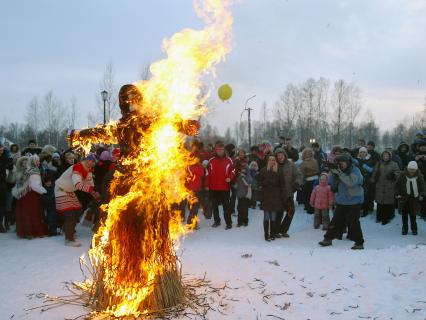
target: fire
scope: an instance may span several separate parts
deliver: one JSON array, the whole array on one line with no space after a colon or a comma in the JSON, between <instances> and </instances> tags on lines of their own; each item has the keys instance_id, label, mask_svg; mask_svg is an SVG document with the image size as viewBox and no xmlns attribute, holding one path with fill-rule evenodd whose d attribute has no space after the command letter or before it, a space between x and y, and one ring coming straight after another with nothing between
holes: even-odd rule
<instances>
[{"instance_id":1,"label":"fire","mask_svg":"<svg viewBox=\"0 0 426 320\"><path fill-rule=\"evenodd\" d=\"M103 209L107 212L107 218L94 237L89 257L93 270L93 279L81 285L91 295L91 304L97 312L117 317L130 316L136 317L155 311L160 311L183 302L185 298L174 248L187 229L182 226L179 213L174 206L190 195L185 187L185 168L191 161L190 154L184 147L185 137L182 133L182 124L187 119L196 118L205 110L199 107L208 98L201 93L202 78L213 71L214 66L223 60L230 49L233 18L230 12L230 1L220 0L206 0L193 3L197 14L207 24L203 30L185 29L163 42L163 49L168 57L151 65L151 80L136 84L143 97L143 107L137 110L135 131L140 134L139 144L129 146L133 151L121 162L121 170L115 174L111 187L112 199ZM90 139L76 136L72 140L87 148L91 143L103 141L116 143L117 124L112 124L106 128L99 128Z\"/></svg>"}]
</instances>

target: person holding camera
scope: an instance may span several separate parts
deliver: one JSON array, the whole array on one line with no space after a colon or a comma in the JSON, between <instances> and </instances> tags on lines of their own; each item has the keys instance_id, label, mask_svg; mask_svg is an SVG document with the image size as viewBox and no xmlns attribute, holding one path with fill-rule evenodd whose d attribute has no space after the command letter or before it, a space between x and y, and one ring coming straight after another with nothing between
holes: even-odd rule
<instances>
[{"instance_id":1,"label":"person holding camera","mask_svg":"<svg viewBox=\"0 0 426 320\"><path fill-rule=\"evenodd\" d=\"M376 223L380 222L384 225L388 224L394 216L395 206L395 185L399 175L400 171L398 164L392 160L392 155L390 151L384 151L381 156L381 160L377 164L374 172L372 176L373 183L375 183L375 200L377 204L377 208Z\"/></svg>"},{"instance_id":2,"label":"person holding camera","mask_svg":"<svg viewBox=\"0 0 426 320\"><path fill-rule=\"evenodd\" d=\"M363 202L364 202L363 177L359 169L352 162L351 155L343 154L336 157L335 161L338 168L330 168L331 175L330 182L332 189L336 194L335 200L336 206L333 218L324 236L323 240L318 243L322 246L332 246L332 239L341 239L345 227L348 226L348 233L355 244L352 248L354 250L364 249L364 242L363 235L359 219Z\"/></svg>"}]
</instances>

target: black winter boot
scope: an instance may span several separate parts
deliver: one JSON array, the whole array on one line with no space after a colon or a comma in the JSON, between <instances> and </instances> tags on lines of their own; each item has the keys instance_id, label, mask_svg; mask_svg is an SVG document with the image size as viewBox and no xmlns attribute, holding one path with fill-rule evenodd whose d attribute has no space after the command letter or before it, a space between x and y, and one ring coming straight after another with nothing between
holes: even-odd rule
<instances>
[{"instance_id":1,"label":"black winter boot","mask_svg":"<svg viewBox=\"0 0 426 320\"><path fill-rule=\"evenodd\" d=\"M270 222L268 221L264 221L263 224L264 230L264 234L265 240L269 242L270 240L271 242L269 230L270 226Z\"/></svg>"}]
</instances>

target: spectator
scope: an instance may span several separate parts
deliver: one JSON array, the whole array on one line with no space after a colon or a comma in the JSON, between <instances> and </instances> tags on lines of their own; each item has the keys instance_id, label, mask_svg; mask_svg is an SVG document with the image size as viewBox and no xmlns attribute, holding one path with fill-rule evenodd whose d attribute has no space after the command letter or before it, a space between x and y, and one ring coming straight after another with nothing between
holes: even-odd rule
<instances>
[{"instance_id":1,"label":"spectator","mask_svg":"<svg viewBox=\"0 0 426 320\"><path fill-rule=\"evenodd\" d=\"M404 169L402 160L398 155L392 146L389 146L385 148L385 152L386 151L390 152L392 159L392 161L396 162L400 170L402 170Z\"/></svg>"},{"instance_id":2,"label":"spectator","mask_svg":"<svg viewBox=\"0 0 426 320\"><path fill-rule=\"evenodd\" d=\"M373 141L369 141L367 144L367 150L371 157L372 164L375 166L380 160L380 155L379 153L375 151L375 144Z\"/></svg>"},{"instance_id":3,"label":"spectator","mask_svg":"<svg viewBox=\"0 0 426 320\"><path fill-rule=\"evenodd\" d=\"M13 160L7 156L5 148L3 144L0 144L0 233L5 233L7 228L3 225L3 219L7 227L8 222L7 216L7 199L8 187L7 176L8 170L13 169Z\"/></svg>"},{"instance_id":4,"label":"spectator","mask_svg":"<svg viewBox=\"0 0 426 320\"><path fill-rule=\"evenodd\" d=\"M336 206L333 218L325 235L323 241L318 243L322 246L331 246L333 239L342 239L343 230L347 224L349 230L348 237L356 243L352 248L353 250L364 249L363 245L364 241L361 226L359 221L361 208L364 199L364 192L362 187L363 179L360 170L352 164L352 158L348 155L341 155L336 158L338 169L331 169L332 177L331 175L330 182L336 192Z\"/></svg>"},{"instance_id":5,"label":"spectator","mask_svg":"<svg viewBox=\"0 0 426 320\"><path fill-rule=\"evenodd\" d=\"M282 193L281 197L283 204L282 210L278 211L277 216L277 226L278 230L275 236L287 238L289 237L288 233L293 217L295 213L294 194L295 191L300 189L302 184L302 176L298 168L293 162L289 160L287 154L284 149L278 148L275 152L278 164L278 168L282 183ZM287 212L284 218L283 220L284 212Z\"/></svg>"},{"instance_id":6,"label":"spectator","mask_svg":"<svg viewBox=\"0 0 426 320\"><path fill-rule=\"evenodd\" d=\"M57 180L55 186L55 192L56 208L59 213L64 215L64 222L65 244L64 245L78 247L82 244L75 240L75 226L81 213L82 206L77 197L75 191L79 190L86 193L90 193L95 199L99 199L99 194L93 190L94 186L92 176L92 169L96 161L94 154L89 154L84 160L69 167Z\"/></svg>"},{"instance_id":7,"label":"spectator","mask_svg":"<svg viewBox=\"0 0 426 320\"><path fill-rule=\"evenodd\" d=\"M417 235L417 227L416 216L420 208L419 204L426 195L425 181L422 175L418 173L418 164L414 161L410 161L406 169L399 177L396 184L396 194L400 205L402 217L402 235L408 235L408 217L410 217L411 230L413 235Z\"/></svg>"},{"instance_id":8,"label":"spectator","mask_svg":"<svg viewBox=\"0 0 426 320\"><path fill-rule=\"evenodd\" d=\"M43 187L46 189L46 193L42 195L43 207L46 214L47 221L48 227L48 236L58 236L58 215L56 209L54 188L55 186L55 173L48 171L42 176Z\"/></svg>"},{"instance_id":9,"label":"spectator","mask_svg":"<svg viewBox=\"0 0 426 320\"><path fill-rule=\"evenodd\" d=\"M414 160L414 158L412 154L410 152L410 148L408 144L404 142L401 142L398 147L396 152L394 153L401 159L402 163L402 167L401 170L405 169L407 167L408 163Z\"/></svg>"},{"instance_id":10,"label":"spectator","mask_svg":"<svg viewBox=\"0 0 426 320\"><path fill-rule=\"evenodd\" d=\"M251 154L249 158L249 162L256 161L258 165L259 170L260 170L266 166L264 155L261 151L260 151L258 146L254 146L249 150L251 150Z\"/></svg>"},{"instance_id":11,"label":"spectator","mask_svg":"<svg viewBox=\"0 0 426 320\"><path fill-rule=\"evenodd\" d=\"M209 190L210 199L215 221L212 227L217 227L221 225L221 220L219 214L219 205L223 205L224 217L227 230L232 228L232 222L230 202L230 184L234 177L233 165L233 161L228 157L225 154L224 146L222 142L218 141L215 146L215 151L216 155L210 160L208 167L208 172L206 178L206 189Z\"/></svg>"},{"instance_id":12,"label":"spectator","mask_svg":"<svg viewBox=\"0 0 426 320\"><path fill-rule=\"evenodd\" d=\"M264 237L266 241L275 240L277 228L276 227L276 220L277 212L282 211L282 204L281 197L282 187L280 173L279 175L276 157L271 155L267 159L267 167L260 170L258 182L263 191L263 200L262 204L264 213L263 228L264 226Z\"/></svg>"},{"instance_id":13,"label":"spectator","mask_svg":"<svg viewBox=\"0 0 426 320\"><path fill-rule=\"evenodd\" d=\"M418 151L415 156L415 161L417 162L419 170L423 177L426 177L426 141L419 141L416 146L416 150ZM421 202L421 215L424 220L426 220L426 196Z\"/></svg>"},{"instance_id":14,"label":"spectator","mask_svg":"<svg viewBox=\"0 0 426 320\"><path fill-rule=\"evenodd\" d=\"M303 161L300 167L300 171L302 175L303 179L303 187L302 191L305 208L308 214L314 214L314 208L310 204L310 199L313 188L319 177L319 169L318 162L314 158L314 154L312 148L306 148L302 154L302 159Z\"/></svg>"},{"instance_id":15,"label":"spectator","mask_svg":"<svg viewBox=\"0 0 426 320\"><path fill-rule=\"evenodd\" d=\"M203 179L205 175L204 167L201 162L201 158L195 156L195 163L187 167L186 187L191 191L189 202L189 215L186 222L188 225L193 226L194 229L198 229L197 222L197 218L199 209L202 202L202 197Z\"/></svg>"},{"instance_id":16,"label":"spectator","mask_svg":"<svg viewBox=\"0 0 426 320\"><path fill-rule=\"evenodd\" d=\"M57 173L59 178L69 167L75 164L76 160L76 156L72 150L70 149L69 149L64 152L62 157L61 160L61 165L59 170Z\"/></svg>"},{"instance_id":17,"label":"spectator","mask_svg":"<svg viewBox=\"0 0 426 320\"><path fill-rule=\"evenodd\" d=\"M38 147L36 141L34 140L30 140L28 143L27 147L23 150L21 154L24 156L30 156L36 154L40 154L41 150L42 149Z\"/></svg>"},{"instance_id":18,"label":"spectator","mask_svg":"<svg viewBox=\"0 0 426 320\"><path fill-rule=\"evenodd\" d=\"M252 197L250 202L251 204L251 208L254 209L256 208L258 198L258 194L257 181L258 177L259 169L258 165L256 161L252 161L249 166L249 170L248 172L251 178L252 183L251 185L252 193Z\"/></svg>"},{"instance_id":19,"label":"spectator","mask_svg":"<svg viewBox=\"0 0 426 320\"><path fill-rule=\"evenodd\" d=\"M102 183L104 179L106 174L110 171L114 169L114 165L111 153L107 150L104 150L100 155L99 161L96 163L94 171L94 190L100 193L101 191Z\"/></svg>"},{"instance_id":20,"label":"spectator","mask_svg":"<svg viewBox=\"0 0 426 320\"><path fill-rule=\"evenodd\" d=\"M37 237L43 237L47 235L47 226L44 221L44 216L41 195L47 192L45 188L42 185L39 167L40 163L39 157L35 154L28 159L22 158L18 160L17 168L24 169L20 161L27 161L28 165L24 172L19 172L16 184L12 191L13 196L17 199L16 204L16 228L17 236L21 238L31 239Z\"/></svg>"},{"instance_id":21,"label":"spectator","mask_svg":"<svg viewBox=\"0 0 426 320\"><path fill-rule=\"evenodd\" d=\"M311 195L310 201L311 205L315 209L314 224L314 228L317 229L323 224L323 230L327 230L330 222L329 214L329 210L333 208L334 202L334 195L328 183L328 174L323 172L320 176L319 183L314 189Z\"/></svg>"},{"instance_id":22,"label":"spectator","mask_svg":"<svg viewBox=\"0 0 426 320\"><path fill-rule=\"evenodd\" d=\"M280 149L284 149L285 147L285 142L286 140L284 136L280 136L279 138L279 142L278 143L274 149L274 154L276 151L276 150L280 148Z\"/></svg>"},{"instance_id":23,"label":"spectator","mask_svg":"<svg viewBox=\"0 0 426 320\"><path fill-rule=\"evenodd\" d=\"M381 161L376 166L372 178L375 184L375 200L377 204L377 211L376 222L381 222L385 225L390 222L394 215L395 191L395 184L397 180L399 172L399 168L396 162L392 161L392 154L388 151L384 151L381 156Z\"/></svg>"},{"instance_id":24,"label":"spectator","mask_svg":"<svg viewBox=\"0 0 426 320\"><path fill-rule=\"evenodd\" d=\"M295 149L292 143L292 139L290 138L286 138L285 141L285 145L284 149L286 152L288 156L288 158L295 162L299 160L299 154L296 148Z\"/></svg>"},{"instance_id":25,"label":"spectator","mask_svg":"<svg viewBox=\"0 0 426 320\"><path fill-rule=\"evenodd\" d=\"M319 144L320 143L315 142L311 144L314 154L314 158L317 162L321 171L323 171L325 168L327 161L327 155L322 149Z\"/></svg>"},{"instance_id":26,"label":"spectator","mask_svg":"<svg viewBox=\"0 0 426 320\"><path fill-rule=\"evenodd\" d=\"M362 217L366 216L373 211L374 207L374 193L375 191L372 184L371 179L374 168L372 158L365 147L360 147L358 155L356 159L358 163L358 168L359 168L364 180L363 184L364 194L364 202L362 208Z\"/></svg>"},{"instance_id":27,"label":"spectator","mask_svg":"<svg viewBox=\"0 0 426 320\"><path fill-rule=\"evenodd\" d=\"M10 157L13 159L14 163L15 165L18 159L21 155L19 151L19 146L16 144L12 144L10 147Z\"/></svg>"},{"instance_id":28,"label":"spectator","mask_svg":"<svg viewBox=\"0 0 426 320\"><path fill-rule=\"evenodd\" d=\"M248 212L250 205L250 201L252 197L251 181L251 177L248 173L248 164L243 164L245 165L241 165L238 176L236 180L236 190L238 201L237 209L238 213L238 222L237 227L245 226L246 228L248 225Z\"/></svg>"}]
</instances>

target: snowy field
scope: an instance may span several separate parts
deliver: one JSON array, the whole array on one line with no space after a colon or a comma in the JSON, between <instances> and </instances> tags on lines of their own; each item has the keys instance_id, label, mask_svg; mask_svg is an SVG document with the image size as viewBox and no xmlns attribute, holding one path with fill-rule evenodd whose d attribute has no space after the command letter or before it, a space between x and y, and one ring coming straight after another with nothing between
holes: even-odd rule
<instances>
[{"instance_id":1,"label":"snowy field","mask_svg":"<svg viewBox=\"0 0 426 320\"><path fill-rule=\"evenodd\" d=\"M213 286L221 287L226 283L228 287L222 293L220 312L210 312L207 319L411 319L426 319L426 223L419 219L419 236L400 236L401 223L399 214L388 226L376 224L373 216L362 218L362 224L366 242L364 251L350 251L352 243L348 240L334 241L333 247L321 248L316 243L322 239L323 232L312 228L312 218L299 208L291 229L289 239L279 239L270 243L264 242L261 222L262 214L258 209L250 211L250 225L246 228L235 228L227 232L222 228L214 229L210 228L211 221L202 220L200 224L201 229L187 237L182 244L182 260L185 274L201 277L206 273ZM0 234L0 249L2 255L0 261L0 319L48 319L55 320L75 317L85 313L82 308L67 306L42 313L38 310L28 311L24 310L41 304L40 300L27 298L27 294L42 292L53 294L65 294L63 282L70 280L81 280L78 258L88 247L90 236L88 229L80 228L79 234L86 247L80 248L64 247L62 237L47 238L29 241L19 239L12 233Z\"/></svg>"}]
</instances>

